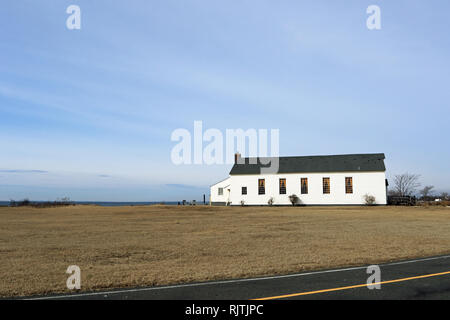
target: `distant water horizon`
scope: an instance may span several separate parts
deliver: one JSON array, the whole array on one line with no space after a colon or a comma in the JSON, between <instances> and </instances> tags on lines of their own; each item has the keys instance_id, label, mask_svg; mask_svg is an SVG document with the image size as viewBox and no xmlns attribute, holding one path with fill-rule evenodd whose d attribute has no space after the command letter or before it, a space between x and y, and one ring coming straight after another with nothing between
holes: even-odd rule
<instances>
[{"instance_id":1,"label":"distant water horizon","mask_svg":"<svg viewBox=\"0 0 450 320\"><path fill-rule=\"evenodd\" d=\"M78 205L95 205L108 207L121 206L131 206L154 205L159 204L170 205L177 205L183 201L155 201L143 202L123 201L119 201L115 202L111 201L71 201L71 203ZM10 206L10 201L0 201L0 206ZM35 203L39 203L54 202L52 201L41 201L29 200ZM196 201L196 204L202 205L204 201Z\"/></svg>"}]
</instances>

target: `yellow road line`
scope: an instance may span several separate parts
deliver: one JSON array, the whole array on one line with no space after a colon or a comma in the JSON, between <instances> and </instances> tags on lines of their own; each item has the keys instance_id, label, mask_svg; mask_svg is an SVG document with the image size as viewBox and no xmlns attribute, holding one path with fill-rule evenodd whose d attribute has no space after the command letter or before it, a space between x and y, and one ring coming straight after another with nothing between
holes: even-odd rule
<instances>
[{"instance_id":1,"label":"yellow road line","mask_svg":"<svg viewBox=\"0 0 450 320\"><path fill-rule=\"evenodd\" d=\"M286 298L299 296L316 294L321 293L337 291L346 290L356 288L385 284L394 283L412 280L425 278L445 275L450 274L450 270L445 272L437 273L418 276L398 279L378 282L376 283L371 283L370 285L366 284L355 285L336 288L327 289L298 293L290 294L263 298L253 299L254 300L269 300Z\"/></svg>"}]
</instances>

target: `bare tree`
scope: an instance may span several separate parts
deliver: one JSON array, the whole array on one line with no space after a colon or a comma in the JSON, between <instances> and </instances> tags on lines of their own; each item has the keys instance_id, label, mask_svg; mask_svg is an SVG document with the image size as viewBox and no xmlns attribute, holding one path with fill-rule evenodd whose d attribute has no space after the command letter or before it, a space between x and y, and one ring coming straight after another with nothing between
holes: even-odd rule
<instances>
[{"instance_id":1,"label":"bare tree","mask_svg":"<svg viewBox=\"0 0 450 320\"><path fill-rule=\"evenodd\" d=\"M430 194L431 190L434 189L434 186L433 186L429 185L431 186L426 186L418 192L422 195L422 199L425 200L427 199Z\"/></svg>"},{"instance_id":2,"label":"bare tree","mask_svg":"<svg viewBox=\"0 0 450 320\"><path fill-rule=\"evenodd\" d=\"M449 196L447 192L442 192L444 193L441 193L440 197L442 200L446 200L450 197Z\"/></svg>"},{"instance_id":3,"label":"bare tree","mask_svg":"<svg viewBox=\"0 0 450 320\"><path fill-rule=\"evenodd\" d=\"M392 190L392 188L390 191L389 189L387 194L390 196L400 196L400 195L396 190Z\"/></svg>"},{"instance_id":4,"label":"bare tree","mask_svg":"<svg viewBox=\"0 0 450 320\"><path fill-rule=\"evenodd\" d=\"M420 184L418 181L420 175L415 174L403 173L405 174L395 175L394 180L394 189L395 193L401 196L410 196L415 193L415 192L419 186L420 188Z\"/></svg>"}]
</instances>

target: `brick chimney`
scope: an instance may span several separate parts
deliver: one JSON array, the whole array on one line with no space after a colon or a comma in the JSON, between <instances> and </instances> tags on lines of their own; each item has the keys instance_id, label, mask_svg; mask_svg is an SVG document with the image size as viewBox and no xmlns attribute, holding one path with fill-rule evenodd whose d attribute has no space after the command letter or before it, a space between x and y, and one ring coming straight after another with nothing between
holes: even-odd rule
<instances>
[{"instance_id":1,"label":"brick chimney","mask_svg":"<svg viewBox=\"0 0 450 320\"><path fill-rule=\"evenodd\" d=\"M238 161L239 163L241 159L241 155L238 151L236 154L235 152L235 157L234 161L235 159L234 163L237 164L238 164Z\"/></svg>"}]
</instances>

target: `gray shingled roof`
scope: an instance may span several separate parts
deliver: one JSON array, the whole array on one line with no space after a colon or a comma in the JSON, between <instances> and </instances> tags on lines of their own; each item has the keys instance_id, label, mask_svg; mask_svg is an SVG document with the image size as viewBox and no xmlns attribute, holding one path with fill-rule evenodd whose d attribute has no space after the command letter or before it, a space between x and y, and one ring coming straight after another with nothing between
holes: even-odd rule
<instances>
[{"instance_id":1,"label":"gray shingled roof","mask_svg":"<svg viewBox=\"0 0 450 320\"><path fill-rule=\"evenodd\" d=\"M346 172L369 171L385 171L384 161L385 157L384 153L379 153L375 154L357 154L339 155L317 156L279 157L279 169L278 173L303 173L326 172ZM249 158L244 158L240 160L246 162L242 164L235 164L231 170L229 175L252 174L260 174L263 167L269 167L266 165L262 165L259 160L262 159L262 163L267 163L267 158L256 158L258 163L254 164L249 163ZM255 162L255 158L251 158L254 162Z\"/></svg>"}]
</instances>

